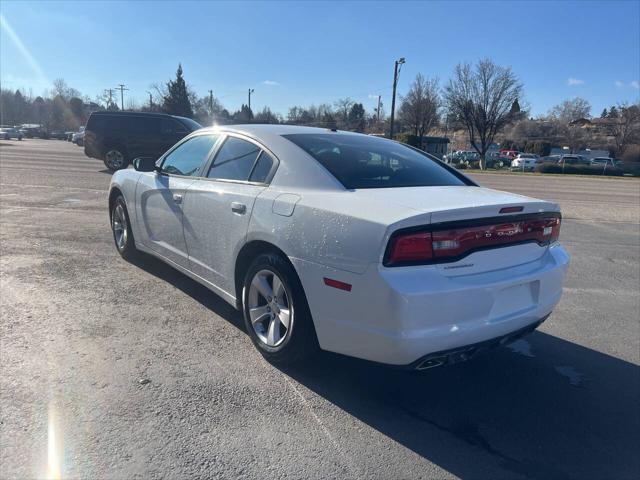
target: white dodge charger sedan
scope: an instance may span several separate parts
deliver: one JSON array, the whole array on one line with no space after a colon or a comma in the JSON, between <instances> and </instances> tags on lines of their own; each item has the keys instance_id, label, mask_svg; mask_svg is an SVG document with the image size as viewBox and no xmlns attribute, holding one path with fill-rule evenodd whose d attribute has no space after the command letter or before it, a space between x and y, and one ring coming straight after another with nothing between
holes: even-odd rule
<instances>
[{"instance_id":1,"label":"white dodge charger sedan","mask_svg":"<svg viewBox=\"0 0 640 480\"><path fill-rule=\"evenodd\" d=\"M320 349L387 364L422 369L463 360L490 346L503 344L533 330L550 314L560 298L570 256L558 242L561 218L558 204L480 187L466 176L422 152L397 142L360 134L317 128L275 125L237 125L198 130L183 139L160 158L137 158L132 169L117 171L112 178L109 199L110 219L117 250L129 260L142 251L157 257L202 284L243 312L247 331L258 350L271 362L296 363Z\"/></svg>"}]
</instances>

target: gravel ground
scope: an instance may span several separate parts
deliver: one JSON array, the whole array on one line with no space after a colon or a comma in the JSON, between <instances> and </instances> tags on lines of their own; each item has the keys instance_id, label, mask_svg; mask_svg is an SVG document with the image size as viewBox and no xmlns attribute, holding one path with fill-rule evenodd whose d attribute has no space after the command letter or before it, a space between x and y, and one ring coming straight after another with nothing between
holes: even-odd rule
<instances>
[{"instance_id":1,"label":"gravel ground","mask_svg":"<svg viewBox=\"0 0 640 480\"><path fill-rule=\"evenodd\" d=\"M55 476L59 471L64 478L355 478L390 479L413 478L545 478L635 479L640 477L640 301L640 184L637 180L481 174L473 177L483 185L561 202L565 217L560 238L573 256L564 298L554 313L536 333L466 364L432 370L417 376L330 354L321 354L311 365L282 370L265 363L243 331L240 315L215 295L174 270L148 257L133 265L122 260L113 248L106 207L109 176L101 162L84 157L82 149L63 141L26 140L0 143L0 279L1 283L0 400L0 479Z\"/></svg>"}]
</instances>

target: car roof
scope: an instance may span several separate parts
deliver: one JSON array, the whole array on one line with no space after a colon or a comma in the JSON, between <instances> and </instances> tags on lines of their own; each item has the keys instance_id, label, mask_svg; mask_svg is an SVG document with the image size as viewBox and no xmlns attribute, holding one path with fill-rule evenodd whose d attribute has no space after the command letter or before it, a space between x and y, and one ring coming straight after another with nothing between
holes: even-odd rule
<instances>
[{"instance_id":1,"label":"car roof","mask_svg":"<svg viewBox=\"0 0 640 480\"><path fill-rule=\"evenodd\" d=\"M143 112L123 111L99 110L91 113L91 115L98 115L129 116L134 116L157 117L168 117L181 118L167 114L158 112Z\"/></svg>"},{"instance_id":2,"label":"car roof","mask_svg":"<svg viewBox=\"0 0 640 480\"><path fill-rule=\"evenodd\" d=\"M321 134L344 135L360 135L370 137L365 134L325 128L312 127L293 125L271 124L239 124L235 125L222 125L205 128L198 131L225 132L243 134L250 137L267 144L281 140L284 135L297 134Z\"/></svg>"}]
</instances>

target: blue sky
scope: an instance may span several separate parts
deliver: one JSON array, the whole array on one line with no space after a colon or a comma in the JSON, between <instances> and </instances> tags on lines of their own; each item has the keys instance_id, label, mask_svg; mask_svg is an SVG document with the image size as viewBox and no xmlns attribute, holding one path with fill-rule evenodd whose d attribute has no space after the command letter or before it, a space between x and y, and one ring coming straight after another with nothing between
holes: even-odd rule
<instances>
[{"instance_id":1,"label":"blue sky","mask_svg":"<svg viewBox=\"0 0 640 480\"><path fill-rule=\"evenodd\" d=\"M348 96L372 109L379 94L389 113L394 60L402 56L408 59L401 72L399 94L404 93L417 73L439 77L444 84L458 62L474 62L485 56L513 69L525 86L525 99L534 114L542 114L564 99L580 95L591 102L595 116L604 108L621 101L637 101L640 95L640 1L524 2L259 2L255 3L191 2L15 2L4 0L0 3L2 22L0 37L0 78L3 88L22 88L40 95L55 78L64 78L69 85L92 97L123 82L139 102L145 101L151 83L167 82L181 61L187 82L202 96L210 89L231 112L245 102L247 88L255 88L251 103L254 111L266 105L283 114L289 106L317 104Z\"/></svg>"}]
</instances>

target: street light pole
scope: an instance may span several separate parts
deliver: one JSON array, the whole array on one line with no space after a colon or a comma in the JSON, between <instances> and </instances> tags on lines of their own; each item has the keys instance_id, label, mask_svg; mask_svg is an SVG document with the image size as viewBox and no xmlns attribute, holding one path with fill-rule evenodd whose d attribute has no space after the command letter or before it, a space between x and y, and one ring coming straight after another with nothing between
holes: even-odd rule
<instances>
[{"instance_id":1,"label":"street light pole","mask_svg":"<svg viewBox=\"0 0 640 480\"><path fill-rule=\"evenodd\" d=\"M252 88L248 89L248 107L250 111L251 109L251 95L254 91L254 89L250 89Z\"/></svg>"},{"instance_id":2,"label":"street light pole","mask_svg":"<svg viewBox=\"0 0 640 480\"><path fill-rule=\"evenodd\" d=\"M393 91L392 96L392 100L390 122L390 133L389 138L393 140L394 130L395 107L396 93L397 84L399 73L399 65L405 64L405 58L403 57L395 61L394 70Z\"/></svg>"}]
</instances>

